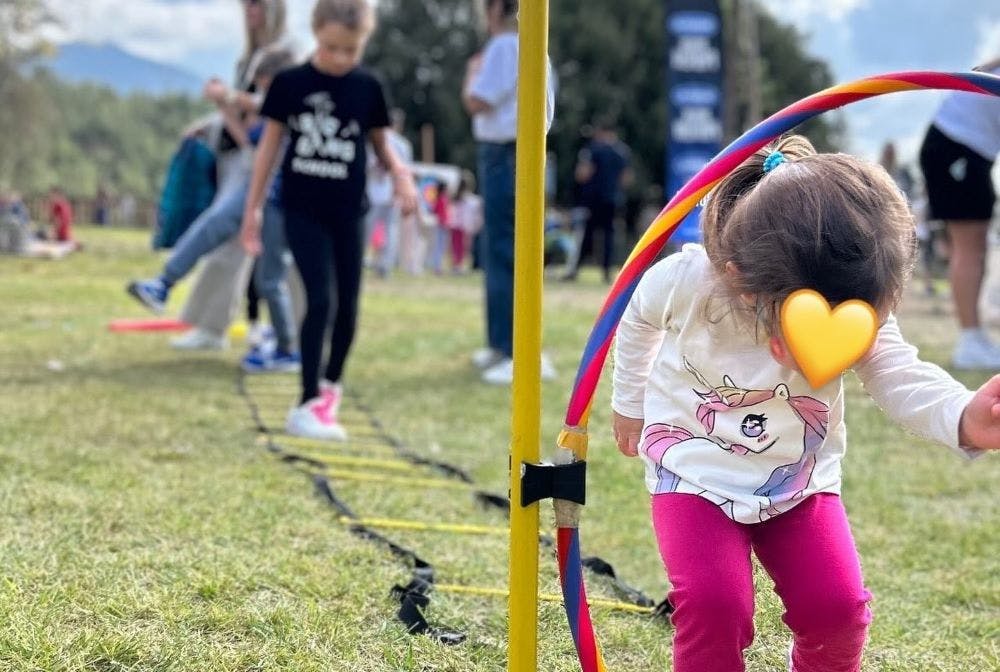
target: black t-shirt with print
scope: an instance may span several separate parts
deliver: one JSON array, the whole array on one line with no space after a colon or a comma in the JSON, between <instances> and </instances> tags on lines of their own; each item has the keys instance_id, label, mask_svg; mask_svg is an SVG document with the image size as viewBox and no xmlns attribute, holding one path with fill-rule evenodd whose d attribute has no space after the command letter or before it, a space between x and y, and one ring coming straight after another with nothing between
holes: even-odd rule
<instances>
[{"instance_id":1,"label":"black t-shirt with print","mask_svg":"<svg viewBox=\"0 0 1000 672\"><path fill-rule=\"evenodd\" d=\"M372 73L359 66L341 77L319 72L310 61L277 74L270 87L261 110L261 115L284 124L289 129L290 141L282 166L282 205L292 210L329 214L333 209L343 216L353 216L360 213L365 192L366 142L369 130L389 126L387 103L381 84Z\"/></svg>"}]
</instances>

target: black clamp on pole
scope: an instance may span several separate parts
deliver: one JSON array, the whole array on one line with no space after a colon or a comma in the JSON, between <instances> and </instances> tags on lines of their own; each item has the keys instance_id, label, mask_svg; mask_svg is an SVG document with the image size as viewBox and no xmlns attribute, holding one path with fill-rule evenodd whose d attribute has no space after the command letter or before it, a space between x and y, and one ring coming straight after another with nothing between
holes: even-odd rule
<instances>
[{"instance_id":1,"label":"black clamp on pole","mask_svg":"<svg viewBox=\"0 0 1000 672\"><path fill-rule=\"evenodd\" d=\"M575 502L581 505L585 505L586 461L579 461L563 465L522 463L521 490L521 507L527 506L542 499L551 498Z\"/></svg>"}]
</instances>

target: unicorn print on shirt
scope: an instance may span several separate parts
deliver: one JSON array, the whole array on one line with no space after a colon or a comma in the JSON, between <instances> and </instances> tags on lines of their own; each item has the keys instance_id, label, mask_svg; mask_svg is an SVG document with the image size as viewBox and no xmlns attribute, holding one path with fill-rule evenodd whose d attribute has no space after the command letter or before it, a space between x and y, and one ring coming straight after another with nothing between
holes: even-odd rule
<instances>
[{"instance_id":1,"label":"unicorn print on shirt","mask_svg":"<svg viewBox=\"0 0 1000 672\"><path fill-rule=\"evenodd\" d=\"M785 510L775 506L799 498L808 485L816 462L816 456L826 437L830 407L812 397L791 395L785 382L770 389L747 389L737 386L727 374L722 377L722 385L712 386L699 371L684 358L685 367L704 389L694 389L695 416L701 426L700 436L684 427L660 423L648 425L643 434L642 452L654 463L658 480L657 492L689 492L707 497L726 510L732 518L733 499L757 498L760 517L762 521Z\"/></svg>"}]
</instances>

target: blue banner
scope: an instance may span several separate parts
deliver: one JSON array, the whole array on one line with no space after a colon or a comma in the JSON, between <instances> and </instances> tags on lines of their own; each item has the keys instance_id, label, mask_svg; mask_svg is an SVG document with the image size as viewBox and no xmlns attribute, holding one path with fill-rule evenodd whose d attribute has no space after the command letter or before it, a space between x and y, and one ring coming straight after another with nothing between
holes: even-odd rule
<instances>
[{"instance_id":1,"label":"blue banner","mask_svg":"<svg viewBox=\"0 0 1000 672\"><path fill-rule=\"evenodd\" d=\"M666 0L666 87L668 120L665 159L665 195L670 198L722 149L723 119L722 21L717 0ZM701 238L699 223L701 208L698 207L684 219L670 240L675 243L699 242Z\"/></svg>"}]
</instances>

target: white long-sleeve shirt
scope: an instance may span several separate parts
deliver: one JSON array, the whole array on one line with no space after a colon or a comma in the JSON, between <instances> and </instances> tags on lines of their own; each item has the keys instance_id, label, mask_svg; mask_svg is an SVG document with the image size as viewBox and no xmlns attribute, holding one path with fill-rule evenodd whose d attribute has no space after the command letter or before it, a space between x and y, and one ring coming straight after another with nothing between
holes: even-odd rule
<instances>
[{"instance_id":1,"label":"white long-sleeve shirt","mask_svg":"<svg viewBox=\"0 0 1000 672\"><path fill-rule=\"evenodd\" d=\"M841 492L841 461L846 449L843 389L841 377L815 391L801 374L778 363L769 352L766 335L757 333L742 317L733 315L720 289L719 281L701 245L685 245L682 250L650 268L639 284L617 329L612 409L627 417L645 419L640 452L646 467L646 484L651 494L678 492L699 495L717 504L730 518L743 523L757 523L788 510L807 496L819 492ZM958 420L974 394L938 366L918 360L916 348L905 342L893 316L879 330L873 348L853 367L869 395L894 420L917 435L948 446L969 457L979 452L958 446Z\"/></svg>"}]
</instances>

